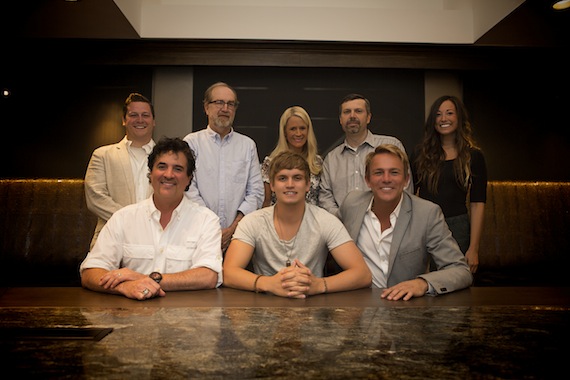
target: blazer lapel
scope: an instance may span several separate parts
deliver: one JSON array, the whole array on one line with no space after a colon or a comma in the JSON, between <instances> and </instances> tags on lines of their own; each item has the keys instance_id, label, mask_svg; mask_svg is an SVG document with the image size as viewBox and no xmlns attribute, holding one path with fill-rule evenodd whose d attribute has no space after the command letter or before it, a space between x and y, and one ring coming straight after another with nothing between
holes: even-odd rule
<instances>
[{"instance_id":1,"label":"blazer lapel","mask_svg":"<svg viewBox=\"0 0 570 380\"><path fill-rule=\"evenodd\" d=\"M136 199L135 193L134 180L128 151L125 144L118 143L116 151L116 158L120 163L121 173L117 173L117 176L122 176L122 178L125 178L129 196L130 200L130 203L135 203ZM120 182L120 178L116 177Z\"/></svg>"},{"instance_id":2,"label":"blazer lapel","mask_svg":"<svg viewBox=\"0 0 570 380\"><path fill-rule=\"evenodd\" d=\"M392 271L393 265L396 258L397 252L399 251L405 232L407 229L411 219L411 200L408 194L404 192L402 203L396 225L393 234L389 257L389 265L388 269L387 278L389 278Z\"/></svg>"},{"instance_id":3,"label":"blazer lapel","mask_svg":"<svg viewBox=\"0 0 570 380\"><path fill-rule=\"evenodd\" d=\"M360 192L354 199L347 211L347 216L345 221L344 221L348 231L353 240L356 241L358 237L368 207L373 196L372 191Z\"/></svg>"}]
</instances>

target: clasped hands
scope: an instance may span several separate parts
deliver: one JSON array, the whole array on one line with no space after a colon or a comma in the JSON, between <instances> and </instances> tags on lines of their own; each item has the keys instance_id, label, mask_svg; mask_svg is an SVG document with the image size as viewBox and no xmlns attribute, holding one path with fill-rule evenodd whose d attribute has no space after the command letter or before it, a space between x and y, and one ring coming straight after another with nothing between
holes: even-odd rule
<instances>
[{"instance_id":1,"label":"clasped hands","mask_svg":"<svg viewBox=\"0 0 570 380\"><path fill-rule=\"evenodd\" d=\"M134 271L128 268L119 268L121 269L109 271L102 276L98 284L105 289L113 289L127 297L133 299L142 300L152 298L158 296L165 296L166 294L159 284L148 276Z\"/></svg>"},{"instance_id":2,"label":"clasped hands","mask_svg":"<svg viewBox=\"0 0 570 380\"><path fill-rule=\"evenodd\" d=\"M311 270L297 259L294 259L290 266L282 268L279 272L271 277L275 284L273 293L277 295L292 298L305 298L309 295L318 293L315 285L318 278L312 274Z\"/></svg>"}]
</instances>

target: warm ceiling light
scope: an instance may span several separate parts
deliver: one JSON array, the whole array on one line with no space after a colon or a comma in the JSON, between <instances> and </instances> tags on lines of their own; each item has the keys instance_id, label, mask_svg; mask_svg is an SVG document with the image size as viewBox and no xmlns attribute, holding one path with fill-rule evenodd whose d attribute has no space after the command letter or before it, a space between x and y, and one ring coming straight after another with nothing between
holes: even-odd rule
<instances>
[{"instance_id":1,"label":"warm ceiling light","mask_svg":"<svg viewBox=\"0 0 570 380\"><path fill-rule=\"evenodd\" d=\"M561 0L559 1L558 1L552 5L553 9L558 10L562 10L566 9L570 7L570 0Z\"/></svg>"}]
</instances>

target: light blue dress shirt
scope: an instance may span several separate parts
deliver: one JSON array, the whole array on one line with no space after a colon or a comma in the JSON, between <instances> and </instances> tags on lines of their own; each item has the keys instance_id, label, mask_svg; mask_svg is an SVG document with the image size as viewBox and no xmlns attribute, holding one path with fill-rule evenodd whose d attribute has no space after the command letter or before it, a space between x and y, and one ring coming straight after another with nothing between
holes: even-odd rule
<instances>
[{"instance_id":1,"label":"light blue dress shirt","mask_svg":"<svg viewBox=\"0 0 570 380\"><path fill-rule=\"evenodd\" d=\"M206 129L190 133L184 139L193 151L196 157L196 170L189 189L186 194L191 200L207 207L216 213L220 220L221 228L227 228L234 220L238 211L246 215L262 206L264 194L264 188L260 171L260 164L256 145L253 139L237 132L232 127L232 131L223 138L208 126Z\"/></svg>"}]
</instances>

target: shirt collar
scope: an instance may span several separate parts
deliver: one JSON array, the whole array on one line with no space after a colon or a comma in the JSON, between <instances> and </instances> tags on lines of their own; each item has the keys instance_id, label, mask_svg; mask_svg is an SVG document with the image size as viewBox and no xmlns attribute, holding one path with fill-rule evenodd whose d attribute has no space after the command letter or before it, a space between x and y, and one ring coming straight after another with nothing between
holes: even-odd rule
<instances>
[{"instance_id":1,"label":"shirt collar","mask_svg":"<svg viewBox=\"0 0 570 380\"><path fill-rule=\"evenodd\" d=\"M149 156L153 149L156 144L152 138L148 143L142 146L142 149L146 152L147 156L148 154Z\"/></svg>"},{"instance_id":2,"label":"shirt collar","mask_svg":"<svg viewBox=\"0 0 570 380\"><path fill-rule=\"evenodd\" d=\"M214 140L219 140L221 139L220 134L219 134L215 131L208 125L206 129L208 136ZM234 130L232 126L230 130L230 131L224 138L224 139L230 140L234 133Z\"/></svg>"},{"instance_id":3,"label":"shirt collar","mask_svg":"<svg viewBox=\"0 0 570 380\"><path fill-rule=\"evenodd\" d=\"M369 129L368 131L367 129L367 135L365 139L356 149L351 147L347 142L346 139L343 142L344 146L343 151L350 149L350 150L355 151L359 149L361 145L367 144L372 147L375 147L374 142L374 136Z\"/></svg>"},{"instance_id":4,"label":"shirt collar","mask_svg":"<svg viewBox=\"0 0 570 380\"><path fill-rule=\"evenodd\" d=\"M145 152L148 156L149 155L156 144L155 143L153 139L152 138L149 142L141 147ZM126 136L125 136L123 140L128 148L131 148L132 144L132 140L128 140Z\"/></svg>"},{"instance_id":5,"label":"shirt collar","mask_svg":"<svg viewBox=\"0 0 570 380\"><path fill-rule=\"evenodd\" d=\"M153 196L152 195L144 201L148 201L148 208L149 216L153 217L154 219L159 220L161 212L156 207L153 200ZM171 220L175 218L179 218L181 214L181 211L185 204L189 201L186 196L183 196L181 201L178 205L173 212L173 214Z\"/></svg>"},{"instance_id":6,"label":"shirt collar","mask_svg":"<svg viewBox=\"0 0 570 380\"><path fill-rule=\"evenodd\" d=\"M390 220L391 222L396 219L398 218L401 208L403 201L403 196L404 194L402 193L399 201L397 205L390 215ZM374 197L372 197L368 206L367 211L368 212L372 212L372 206L374 199Z\"/></svg>"}]
</instances>

